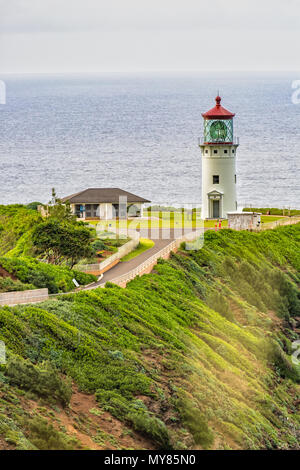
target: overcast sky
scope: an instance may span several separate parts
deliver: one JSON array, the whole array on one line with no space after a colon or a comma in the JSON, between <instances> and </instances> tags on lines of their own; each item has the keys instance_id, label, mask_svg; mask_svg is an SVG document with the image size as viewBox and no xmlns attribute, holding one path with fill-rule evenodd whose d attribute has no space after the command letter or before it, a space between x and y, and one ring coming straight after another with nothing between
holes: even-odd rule
<instances>
[{"instance_id":1,"label":"overcast sky","mask_svg":"<svg viewBox=\"0 0 300 470\"><path fill-rule=\"evenodd\" d=\"M164 71L209 70L284 70L295 71L300 69L299 47L300 43L300 0L125 0L0 0L0 69L1 73L20 72L60 72L145 71L160 70Z\"/></svg>"}]
</instances>

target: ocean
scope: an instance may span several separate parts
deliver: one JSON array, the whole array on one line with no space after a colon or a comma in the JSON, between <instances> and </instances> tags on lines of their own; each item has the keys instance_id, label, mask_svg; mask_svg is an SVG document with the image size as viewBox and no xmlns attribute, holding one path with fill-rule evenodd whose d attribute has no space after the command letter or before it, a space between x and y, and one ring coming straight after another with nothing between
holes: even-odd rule
<instances>
[{"instance_id":1,"label":"ocean","mask_svg":"<svg viewBox=\"0 0 300 470\"><path fill-rule=\"evenodd\" d=\"M119 187L160 204L192 204L201 205L201 155L197 139L202 136L202 113L213 107L218 90L224 107L235 113L235 134L240 140L237 156L237 186L239 206L268 207L300 207L300 105L292 103L292 81L300 78L292 74L217 73L197 74L155 74L123 75L119 74L87 75L52 75L0 76L5 81L7 92L6 105L0 105L0 203L27 203L33 201L48 202L54 186L58 196L65 196L90 187Z\"/></svg>"}]
</instances>

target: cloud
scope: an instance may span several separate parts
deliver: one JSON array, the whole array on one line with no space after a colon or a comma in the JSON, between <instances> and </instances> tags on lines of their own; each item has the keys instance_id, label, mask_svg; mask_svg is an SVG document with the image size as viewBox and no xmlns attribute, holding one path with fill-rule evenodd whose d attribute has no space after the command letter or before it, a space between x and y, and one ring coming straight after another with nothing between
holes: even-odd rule
<instances>
[{"instance_id":1,"label":"cloud","mask_svg":"<svg viewBox=\"0 0 300 470\"><path fill-rule=\"evenodd\" d=\"M14 0L0 0L0 57L2 72L72 72L124 70L224 70L294 70L297 66L296 61L300 39L300 0L216 0L212 2L201 0Z\"/></svg>"},{"instance_id":2,"label":"cloud","mask_svg":"<svg viewBox=\"0 0 300 470\"><path fill-rule=\"evenodd\" d=\"M298 0L287 0L283 2L279 0L216 0L212 2L200 0L55 0L0 0L0 28L2 32L11 33L108 31L129 30L190 30L194 29L205 30L232 29L239 30L243 29L254 30L260 29L269 30L289 30L299 28L300 6Z\"/></svg>"},{"instance_id":3,"label":"cloud","mask_svg":"<svg viewBox=\"0 0 300 470\"><path fill-rule=\"evenodd\" d=\"M226 42L222 41L218 35L203 45L203 38L196 30L187 32L169 31L158 32L154 35L150 31L138 32L124 32L56 33L5 35L0 48L0 56L2 72L12 73L25 72L53 73L122 71L129 72L159 70L163 71L182 70L225 70L229 71L240 70L295 70L295 54L297 50L297 35L295 31L286 34L283 41L277 30L266 42L264 32L257 32L254 38L252 32L242 31L237 42L235 31L228 32L221 30L221 36L226 35Z\"/></svg>"}]
</instances>

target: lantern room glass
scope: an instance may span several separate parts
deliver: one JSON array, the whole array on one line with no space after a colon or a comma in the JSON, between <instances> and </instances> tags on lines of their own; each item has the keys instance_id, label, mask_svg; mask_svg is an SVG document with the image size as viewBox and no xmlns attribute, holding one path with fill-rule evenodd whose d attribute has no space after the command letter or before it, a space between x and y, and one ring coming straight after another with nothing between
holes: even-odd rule
<instances>
[{"instance_id":1,"label":"lantern room glass","mask_svg":"<svg viewBox=\"0 0 300 470\"><path fill-rule=\"evenodd\" d=\"M204 143L233 143L233 119L205 119L204 122Z\"/></svg>"}]
</instances>

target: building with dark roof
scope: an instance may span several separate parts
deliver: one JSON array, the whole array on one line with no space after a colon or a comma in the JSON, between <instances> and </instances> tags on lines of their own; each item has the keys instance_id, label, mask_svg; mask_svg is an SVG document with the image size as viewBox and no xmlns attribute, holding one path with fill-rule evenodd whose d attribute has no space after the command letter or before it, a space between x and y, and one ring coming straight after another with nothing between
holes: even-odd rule
<instances>
[{"instance_id":1,"label":"building with dark roof","mask_svg":"<svg viewBox=\"0 0 300 470\"><path fill-rule=\"evenodd\" d=\"M142 216L144 203L150 203L151 201L118 188L90 188L62 198L62 202L69 202L73 213L77 215L78 218L87 219L101 219L108 220L121 217L122 218L126 218L127 216L138 217Z\"/></svg>"}]
</instances>

